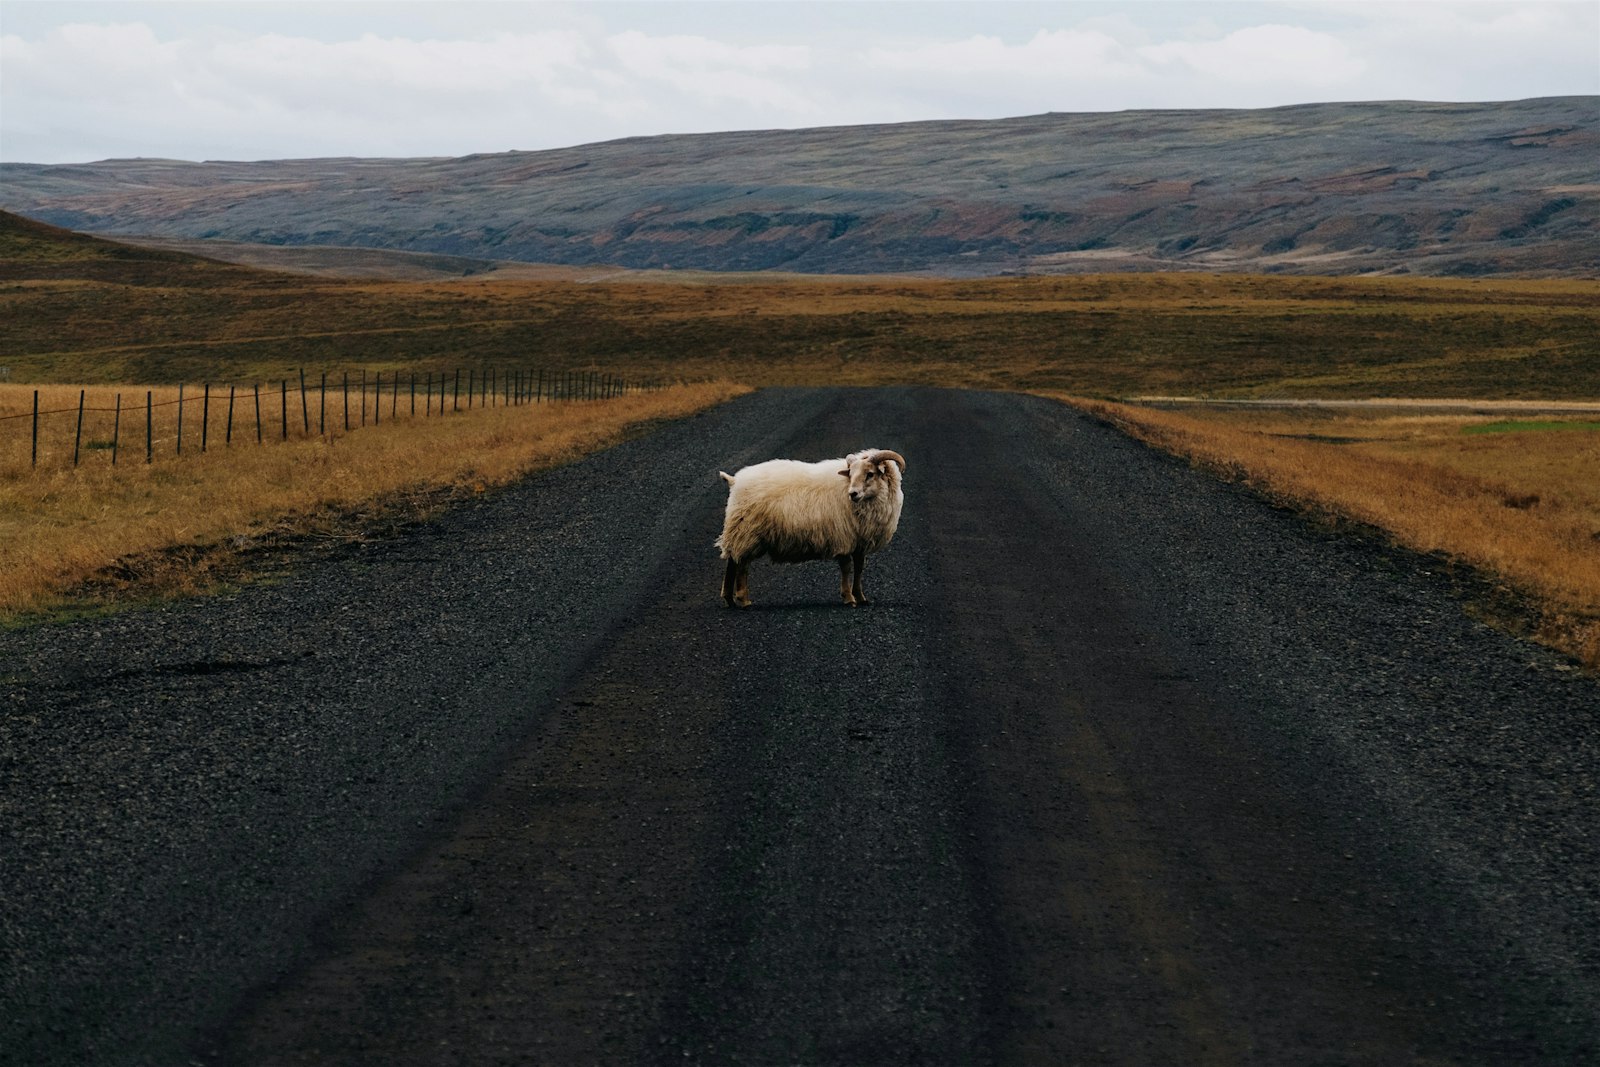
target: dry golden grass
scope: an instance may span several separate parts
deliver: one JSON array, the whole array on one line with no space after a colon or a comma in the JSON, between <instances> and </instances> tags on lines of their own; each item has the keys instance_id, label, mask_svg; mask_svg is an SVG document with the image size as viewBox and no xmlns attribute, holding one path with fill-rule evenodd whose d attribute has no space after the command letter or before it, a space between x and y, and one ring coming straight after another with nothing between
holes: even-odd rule
<instances>
[{"instance_id":1,"label":"dry golden grass","mask_svg":"<svg viewBox=\"0 0 1600 1067\"><path fill-rule=\"evenodd\" d=\"M475 492L619 441L641 424L684 416L747 391L745 387L716 382L679 386L606 400L476 409L442 418L389 418L348 433L303 436L292 422L290 440L255 445L253 406L247 439L223 446L213 406L210 447L200 455L197 427L185 425L185 455L172 456L173 433L150 465L143 458L143 388L123 387L124 397L138 395L137 448L112 466L108 449L87 450L77 469L70 467L70 435L64 467L56 444L49 463L30 470L25 449L9 448L0 469L0 618L51 609L67 591L127 566L127 560L171 550L248 544L259 530L317 528L332 515L451 486ZM157 593L201 586L190 551L184 565L158 577ZM0 386L0 415L31 408L33 387ZM76 411L78 388L64 387L41 395L41 406L70 406ZM291 393L291 419L301 419L298 396ZM7 434L30 419L1 423ZM275 396L271 414L281 421ZM109 423L95 430L109 437Z\"/></svg>"},{"instance_id":2,"label":"dry golden grass","mask_svg":"<svg viewBox=\"0 0 1600 1067\"><path fill-rule=\"evenodd\" d=\"M1384 529L1400 543L1422 552L1439 552L1495 576L1538 604L1537 638L1600 669L1600 430L1469 433L1464 429L1498 421L1488 416L1341 412L1190 409L1181 412L1141 406L1062 398L1150 443L1299 506L1330 513ZM1591 420L1575 417L1547 421L1583 424Z\"/></svg>"},{"instance_id":3,"label":"dry golden grass","mask_svg":"<svg viewBox=\"0 0 1600 1067\"><path fill-rule=\"evenodd\" d=\"M1526 397L1600 396L1600 286L1592 281L1474 280L1146 274L958 280L804 278L577 282L471 279L423 282L342 281L170 263L70 264L53 269L0 261L0 313L8 321L0 359L18 381L279 380L306 371L426 369L503 365L599 367L640 376L720 377L757 384L932 384L1114 396L1156 392L1230 396L1503 396L1508 380Z\"/></svg>"},{"instance_id":4,"label":"dry golden grass","mask_svg":"<svg viewBox=\"0 0 1600 1067\"><path fill-rule=\"evenodd\" d=\"M434 374L475 367L603 368L637 377L708 378L767 384L922 384L1110 396L1162 393L1222 397L1461 398L1600 399L1600 284L1592 280L1349 278L1184 274L1122 274L961 280L678 274L593 281L493 277L405 282L305 277L216 264L169 252L126 249L16 221L0 227L0 367L16 381L90 383L90 408L112 408L117 381L298 380L298 374ZM1594 617L1592 492L1594 475L1567 456L1595 439L1572 434L1467 440L1394 422L1316 431L1361 440L1342 445L1307 440L1295 417L1255 413L1199 419L1126 409L1121 419L1145 433L1322 505L1394 530L1409 543L1470 558L1579 619ZM110 477L111 413L86 413L79 471L71 472L78 386L41 393L48 416L37 482L29 472L28 419L4 419L32 403L29 390L0 390L0 584L35 582L15 575L37 569L54 589L95 568L123 536L94 522L101 499L119 516L143 509L150 534L129 547L204 541L289 509L357 506L362 496L401 491L388 479L412 460L348 467L402 427L367 428L329 445L291 442L255 450L254 397L236 399L235 444L227 445L224 387L213 395L206 457L175 464L176 406L157 407L151 434L158 462L144 468L144 390L125 387L119 470ZM226 523L199 525L214 500L281 484L303 494L274 512L233 503ZM454 485L495 461L469 441L417 452L465 456L459 470L432 475ZM262 395L263 436L282 435L281 392ZM1547 624L1575 635L1592 663L1598 655L1581 622ZM186 407L185 453L198 448L199 406ZM228 488L229 473L257 464L249 490ZM289 437L304 431L296 393L290 392ZM0 591L0 611L40 594ZM20 530L31 523L32 556L19 556ZM342 425L342 405L329 401L327 425ZM39 546L55 537L65 546L55 558ZM174 399L171 385L156 389L154 403ZM414 437L436 442L432 420ZM1539 500L1519 509L1496 501Z\"/></svg>"}]
</instances>

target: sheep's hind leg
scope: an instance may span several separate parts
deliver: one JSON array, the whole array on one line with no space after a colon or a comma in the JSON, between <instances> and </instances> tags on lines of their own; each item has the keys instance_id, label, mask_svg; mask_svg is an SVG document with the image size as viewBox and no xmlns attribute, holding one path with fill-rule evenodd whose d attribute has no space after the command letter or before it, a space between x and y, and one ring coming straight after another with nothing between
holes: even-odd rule
<instances>
[{"instance_id":1,"label":"sheep's hind leg","mask_svg":"<svg viewBox=\"0 0 1600 1067\"><path fill-rule=\"evenodd\" d=\"M852 592L852 557L848 554L840 554L836 559L840 568L840 577L841 583L840 590L843 603L850 606L855 606L856 600Z\"/></svg>"},{"instance_id":2,"label":"sheep's hind leg","mask_svg":"<svg viewBox=\"0 0 1600 1067\"><path fill-rule=\"evenodd\" d=\"M855 604L867 604L868 602L862 587L862 578L864 567L865 549L856 549L853 554L854 573L852 593Z\"/></svg>"},{"instance_id":3,"label":"sheep's hind leg","mask_svg":"<svg viewBox=\"0 0 1600 1067\"><path fill-rule=\"evenodd\" d=\"M730 557L727 562L721 588L721 596L729 607L735 606L735 591L737 568L735 560Z\"/></svg>"}]
</instances>

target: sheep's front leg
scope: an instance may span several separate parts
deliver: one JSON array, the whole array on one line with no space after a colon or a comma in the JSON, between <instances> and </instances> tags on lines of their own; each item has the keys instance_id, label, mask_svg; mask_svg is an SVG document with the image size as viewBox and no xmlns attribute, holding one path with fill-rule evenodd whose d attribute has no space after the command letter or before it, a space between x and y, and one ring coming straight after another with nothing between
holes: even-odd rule
<instances>
[{"instance_id":1,"label":"sheep's front leg","mask_svg":"<svg viewBox=\"0 0 1600 1067\"><path fill-rule=\"evenodd\" d=\"M846 605L855 606L856 600L852 592L852 557L848 554L841 554L835 558L840 566L841 598Z\"/></svg>"},{"instance_id":2,"label":"sheep's front leg","mask_svg":"<svg viewBox=\"0 0 1600 1067\"><path fill-rule=\"evenodd\" d=\"M749 561L744 561L737 564L735 576L735 590L734 603L738 606L744 608L751 606L751 602L748 591L748 579Z\"/></svg>"},{"instance_id":3,"label":"sheep's front leg","mask_svg":"<svg viewBox=\"0 0 1600 1067\"><path fill-rule=\"evenodd\" d=\"M863 605L869 603L862 588L862 577L864 568L865 548L857 548L853 554L854 572L852 593L855 603Z\"/></svg>"}]
</instances>

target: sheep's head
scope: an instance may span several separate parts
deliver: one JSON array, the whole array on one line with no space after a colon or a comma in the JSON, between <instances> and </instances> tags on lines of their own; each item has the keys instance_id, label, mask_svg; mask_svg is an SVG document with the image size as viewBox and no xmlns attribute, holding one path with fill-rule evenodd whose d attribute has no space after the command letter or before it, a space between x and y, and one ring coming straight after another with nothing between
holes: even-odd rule
<instances>
[{"instance_id":1,"label":"sheep's head","mask_svg":"<svg viewBox=\"0 0 1600 1067\"><path fill-rule=\"evenodd\" d=\"M852 502L860 503L874 499L882 493L892 492L905 470L905 459L897 453L885 450L870 450L851 454L845 458L845 467L838 473L848 479L848 491Z\"/></svg>"}]
</instances>

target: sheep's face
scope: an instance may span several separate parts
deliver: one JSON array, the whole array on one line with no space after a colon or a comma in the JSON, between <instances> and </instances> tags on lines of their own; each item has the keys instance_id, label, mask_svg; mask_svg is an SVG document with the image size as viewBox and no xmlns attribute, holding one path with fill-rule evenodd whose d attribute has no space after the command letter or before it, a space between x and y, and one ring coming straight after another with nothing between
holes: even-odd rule
<instances>
[{"instance_id":1,"label":"sheep's face","mask_svg":"<svg viewBox=\"0 0 1600 1067\"><path fill-rule=\"evenodd\" d=\"M877 459L871 453L857 453L846 457L846 467L838 472L848 480L848 492L851 500L858 504L865 503L892 491L892 477L899 472L892 469L894 461Z\"/></svg>"}]
</instances>

